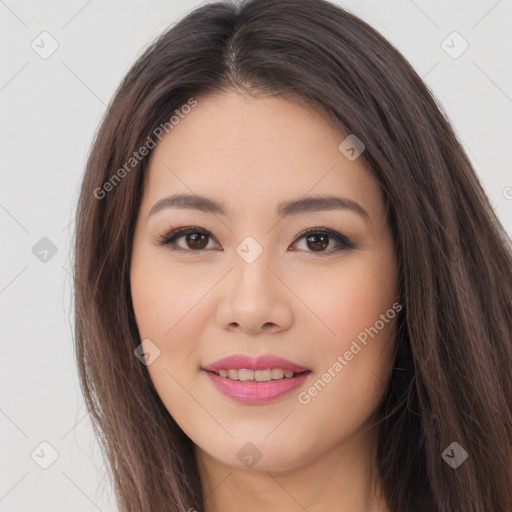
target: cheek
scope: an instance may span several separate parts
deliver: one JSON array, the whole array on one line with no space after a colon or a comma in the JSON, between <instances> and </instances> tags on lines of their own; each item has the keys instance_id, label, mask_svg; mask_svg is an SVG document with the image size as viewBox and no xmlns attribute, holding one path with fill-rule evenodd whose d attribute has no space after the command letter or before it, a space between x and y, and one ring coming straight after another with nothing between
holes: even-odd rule
<instances>
[{"instance_id":1,"label":"cheek","mask_svg":"<svg viewBox=\"0 0 512 512\"><path fill-rule=\"evenodd\" d=\"M141 341L148 338L159 348L159 356L146 368L156 390L167 409L178 422L183 415L194 414L194 407L186 390L191 388L191 382L198 376L200 363L198 346L205 323L208 319L200 300L211 285L198 279L192 281L183 274L174 270L167 265L159 264L148 256L145 261L141 258L135 258L131 270L131 289L133 306Z\"/></svg>"},{"instance_id":2,"label":"cheek","mask_svg":"<svg viewBox=\"0 0 512 512\"><path fill-rule=\"evenodd\" d=\"M323 321L322 335L317 337L318 358L319 362L316 379L301 403L311 401L311 413L316 417L320 416L323 409L335 403L341 407L331 412L338 426L348 420L347 411L350 407L350 416L356 423L369 415L377 405L386 388L392 367L396 333L396 320L398 315L397 276L394 260L390 253L382 252L379 257L358 258L346 263L341 271L314 281L317 285L309 295L308 302L314 305L314 314Z\"/></svg>"},{"instance_id":3,"label":"cheek","mask_svg":"<svg viewBox=\"0 0 512 512\"><path fill-rule=\"evenodd\" d=\"M359 334L374 325L377 320L390 309L397 298L396 270L392 264L388 264L383 260L372 258L371 261L354 260L343 267L340 271L322 274L311 280L302 280L303 286L308 287L298 290L297 294L307 298L306 302L311 308L317 319L322 320L322 339L330 345L342 348L346 342L356 338Z\"/></svg>"},{"instance_id":4,"label":"cheek","mask_svg":"<svg viewBox=\"0 0 512 512\"><path fill-rule=\"evenodd\" d=\"M378 406L386 390L392 370L395 342L397 313L392 307L394 300L393 293L384 293L371 278L366 283L354 277L343 288L332 294L333 302L325 302L323 313L335 335L328 333L318 339L317 350L317 371L315 376L297 398L305 415L308 432L322 431L325 439L346 438L355 433L371 416Z\"/></svg>"},{"instance_id":5,"label":"cheek","mask_svg":"<svg viewBox=\"0 0 512 512\"><path fill-rule=\"evenodd\" d=\"M207 284L198 279L192 282L181 273L175 271L167 265L160 264L148 255L141 255L133 259L130 278L133 307L141 340L149 338L159 349L159 355L147 368L151 380L157 392L167 409L183 428L186 424L187 415L198 414L186 390L191 387L190 383L195 373L199 371L198 344L203 326L200 300L208 288ZM185 425L181 425L180 421L185 421ZM204 315L205 322L208 317Z\"/></svg>"},{"instance_id":6,"label":"cheek","mask_svg":"<svg viewBox=\"0 0 512 512\"><path fill-rule=\"evenodd\" d=\"M196 315L200 309L198 305L202 296L208 288L208 283L200 279L193 279L185 272L177 271L167 264L160 263L158 259L149 255L142 255L134 259L131 270L131 292L134 311L139 331L141 337L155 338L168 345L169 340L182 337L190 331L191 326L190 317ZM183 329L186 324L187 329Z\"/></svg>"}]
</instances>

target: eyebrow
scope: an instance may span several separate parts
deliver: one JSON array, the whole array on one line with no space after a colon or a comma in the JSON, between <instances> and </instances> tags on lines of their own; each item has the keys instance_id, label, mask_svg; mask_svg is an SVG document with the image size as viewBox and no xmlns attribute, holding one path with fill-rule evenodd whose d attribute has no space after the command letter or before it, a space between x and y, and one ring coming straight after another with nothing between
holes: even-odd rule
<instances>
[{"instance_id":1,"label":"eyebrow","mask_svg":"<svg viewBox=\"0 0 512 512\"><path fill-rule=\"evenodd\" d=\"M309 196L298 199L290 200L279 203L276 210L278 215L282 217L319 211L325 211L337 209L344 209L352 211L363 217L366 222L370 221L369 213L358 203L350 199L344 197L331 195L324 195L322 196ZM148 215L151 216L164 209L171 208L189 209L203 212L226 216L227 210L223 204L205 196L184 194L175 194L160 200L152 207Z\"/></svg>"}]
</instances>

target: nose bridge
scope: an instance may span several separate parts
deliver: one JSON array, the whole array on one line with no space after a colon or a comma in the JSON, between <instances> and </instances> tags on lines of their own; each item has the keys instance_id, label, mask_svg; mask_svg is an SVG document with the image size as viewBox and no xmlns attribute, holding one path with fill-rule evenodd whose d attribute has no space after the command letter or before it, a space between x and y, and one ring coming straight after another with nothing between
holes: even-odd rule
<instances>
[{"instance_id":1,"label":"nose bridge","mask_svg":"<svg viewBox=\"0 0 512 512\"><path fill-rule=\"evenodd\" d=\"M276 265L272 261L272 251L259 242L253 236L248 236L237 246L234 257L234 263L235 269L233 278L235 287L246 290L250 293L253 291L259 294L270 292L273 288L271 281L275 278L268 268Z\"/></svg>"},{"instance_id":2,"label":"nose bridge","mask_svg":"<svg viewBox=\"0 0 512 512\"><path fill-rule=\"evenodd\" d=\"M241 242L233 255L232 265L233 269L223 285L217 312L217 319L222 328L229 328L235 325L240 329L249 332L257 332L270 326L279 330L290 325L292 320L291 306L286 290L273 273L280 274L276 269L277 260L273 256L274 252L268 249L251 237Z\"/></svg>"}]
</instances>

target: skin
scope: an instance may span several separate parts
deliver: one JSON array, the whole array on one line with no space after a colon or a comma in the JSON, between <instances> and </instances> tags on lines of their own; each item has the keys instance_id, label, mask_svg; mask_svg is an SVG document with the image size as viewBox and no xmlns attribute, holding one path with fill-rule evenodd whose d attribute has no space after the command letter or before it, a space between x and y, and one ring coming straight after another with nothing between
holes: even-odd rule
<instances>
[{"instance_id":1,"label":"skin","mask_svg":"<svg viewBox=\"0 0 512 512\"><path fill-rule=\"evenodd\" d=\"M373 425L375 412L390 377L396 333L396 318L388 322L307 405L299 402L297 394L308 390L350 347L359 334L371 326L398 300L397 262L381 192L360 158L350 162L337 148L345 136L314 108L300 101L278 98L250 98L232 90L215 95L198 98L198 104L151 152L145 190L136 225L130 276L134 310L141 340L150 339L161 353L147 368L161 400L194 445L208 511L384 511L390 510L380 495L379 477L371 478L377 431ZM236 352L250 355L275 354L312 369L303 386L280 398L264 404L243 404L219 393L201 367ZM368 220L347 208L279 217L274 210L280 201L333 193L357 202L368 212ZM155 202L174 193L189 193L207 196L225 204L228 216L174 208L148 215ZM330 237L328 247L315 251L318 245L296 236L304 229L325 226L357 242L357 248L332 252L340 244ZM201 249L184 235L174 243L189 252L179 252L157 242L175 227L199 226L211 234ZM235 250L248 235L254 238L264 251L253 263L247 263ZM246 467L236 455L250 441L262 455L254 467Z\"/></svg>"}]
</instances>

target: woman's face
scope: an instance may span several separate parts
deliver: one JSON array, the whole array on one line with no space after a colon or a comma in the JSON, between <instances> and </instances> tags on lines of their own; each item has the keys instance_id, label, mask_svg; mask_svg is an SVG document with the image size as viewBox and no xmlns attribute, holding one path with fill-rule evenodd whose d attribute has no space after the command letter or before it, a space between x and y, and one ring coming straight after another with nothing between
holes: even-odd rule
<instances>
[{"instance_id":1,"label":"woman's face","mask_svg":"<svg viewBox=\"0 0 512 512\"><path fill-rule=\"evenodd\" d=\"M385 219L384 202L377 184L364 167L352 140L338 132L314 108L279 98L252 99L230 92L198 99L198 103L152 150L144 194L136 225L130 275L133 305L141 340L146 351L154 354L147 370L166 409L204 455L227 465L277 471L297 468L333 450L346 450L358 435L363 436L389 380L396 332L397 294L397 268L390 229ZM192 227L167 245L159 244L173 229ZM218 364L217 374L204 369L229 356L247 356ZM173 204L159 202L177 194L190 196ZM264 356L283 358L289 362L264 360ZM311 198L341 197L322 203ZM215 208L199 196L222 206ZM293 378L288 371L296 365Z\"/></svg>"}]
</instances>

